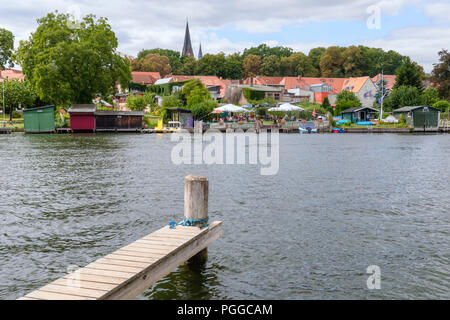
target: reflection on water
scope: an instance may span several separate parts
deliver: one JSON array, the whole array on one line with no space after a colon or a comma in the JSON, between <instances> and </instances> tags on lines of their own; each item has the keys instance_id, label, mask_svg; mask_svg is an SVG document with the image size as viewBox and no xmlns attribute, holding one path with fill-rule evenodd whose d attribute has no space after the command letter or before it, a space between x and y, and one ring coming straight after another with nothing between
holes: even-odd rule
<instances>
[{"instance_id":1,"label":"reflection on water","mask_svg":"<svg viewBox=\"0 0 450 320\"><path fill-rule=\"evenodd\" d=\"M0 136L0 299L15 299L65 274L71 265L83 266L158 229L183 215L184 177L190 173L208 176L210 183L209 210L211 219L224 221L224 235L209 248L209 258L204 266L182 266L141 295L139 299L430 299L450 298L450 213L450 139L448 135L349 134L345 135L280 135L280 170L276 176L261 176L259 168L251 165L193 166L172 164L170 157L173 144L168 135L108 134L84 135L34 135L12 134ZM368 291L366 268L377 264L381 270L381 290Z\"/></svg>"}]
</instances>

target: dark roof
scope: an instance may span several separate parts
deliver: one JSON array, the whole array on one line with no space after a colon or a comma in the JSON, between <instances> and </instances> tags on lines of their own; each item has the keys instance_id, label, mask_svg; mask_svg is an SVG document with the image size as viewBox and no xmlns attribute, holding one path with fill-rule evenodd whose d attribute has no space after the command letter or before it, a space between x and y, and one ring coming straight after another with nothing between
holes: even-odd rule
<instances>
[{"instance_id":1,"label":"dark roof","mask_svg":"<svg viewBox=\"0 0 450 320\"><path fill-rule=\"evenodd\" d=\"M440 110L436 108L431 106L425 105L421 105L423 106L405 106L401 108L397 109L393 111L394 113L403 112L409 112L414 110L420 108L426 107L434 109L438 111Z\"/></svg>"},{"instance_id":2,"label":"dark roof","mask_svg":"<svg viewBox=\"0 0 450 320\"><path fill-rule=\"evenodd\" d=\"M343 111L340 113L351 113L366 109L369 109L375 112L379 112L380 111L374 108L368 107L352 107L354 108L350 108Z\"/></svg>"},{"instance_id":3,"label":"dark roof","mask_svg":"<svg viewBox=\"0 0 450 320\"><path fill-rule=\"evenodd\" d=\"M102 111L97 111L96 110L95 115L116 115L133 116L144 116L145 112L143 111L110 111L104 110L106 111L100 110Z\"/></svg>"},{"instance_id":4,"label":"dark roof","mask_svg":"<svg viewBox=\"0 0 450 320\"><path fill-rule=\"evenodd\" d=\"M48 105L50 106L44 106L32 108L22 110L24 111L24 112L36 110L40 110L49 108L53 108L56 106L52 105Z\"/></svg>"},{"instance_id":5,"label":"dark roof","mask_svg":"<svg viewBox=\"0 0 450 320\"><path fill-rule=\"evenodd\" d=\"M68 111L70 113L92 113L96 111L97 106L94 104L73 104L75 105L71 105Z\"/></svg>"},{"instance_id":6,"label":"dark roof","mask_svg":"<svg viewBox=\"0 0 450 320\"><path fill-rule=\"evenodd\" d=\"M173 112L180 112L191 113L193 112L189 109L181 108L169 108L166 110Z\"/></svg>"}]
</instances>

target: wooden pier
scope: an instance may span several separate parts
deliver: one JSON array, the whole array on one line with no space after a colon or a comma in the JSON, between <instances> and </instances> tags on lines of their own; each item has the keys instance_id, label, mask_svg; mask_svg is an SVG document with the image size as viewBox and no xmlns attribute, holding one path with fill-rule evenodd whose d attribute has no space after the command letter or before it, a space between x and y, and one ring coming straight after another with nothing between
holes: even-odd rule
<instances>
[{"instance_id":1,"label":"wooden pier","mask_svg":"<svg viewBox=\"0 0 450 320\"><path fill-rule=\"evenodd\" d=\"M205 259L207 247L220 237L223 233L222 222L218 221L205 226L208 216L208 180L204 177L191 175L185 178L185 210L184 220L185 224L195 224L191 226L179 225L166 226L120 249L93 262L86 266L18 299L19 300L104 300L133 299L182 264L189 260Z\"/></svg>"}]
</instances>

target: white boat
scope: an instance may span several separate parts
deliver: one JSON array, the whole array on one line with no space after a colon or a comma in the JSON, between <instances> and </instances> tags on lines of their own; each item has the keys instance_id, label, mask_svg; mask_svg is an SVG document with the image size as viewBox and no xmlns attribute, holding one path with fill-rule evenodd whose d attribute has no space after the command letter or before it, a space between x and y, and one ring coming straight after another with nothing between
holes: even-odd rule
<instances>
[{"instance_id":1,"label":"white boat","mask_svg":"<svg viewBox=\"0 0 450 320\"><path fill-rule=\"evenodd\" d=\"M318 133L318 129L315 127L314 122L305 122L307 123L302 123L299 128L299 132L302 134Z\"/></svg>"}]
</instances>

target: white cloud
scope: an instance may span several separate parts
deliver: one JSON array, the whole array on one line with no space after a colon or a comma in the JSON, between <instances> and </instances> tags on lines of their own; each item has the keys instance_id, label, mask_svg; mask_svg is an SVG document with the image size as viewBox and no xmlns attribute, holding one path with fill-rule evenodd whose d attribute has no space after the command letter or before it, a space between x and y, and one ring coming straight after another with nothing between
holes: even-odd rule
<instances>
[{"instance_id":1,"label":"white cloud","mask_svg":"<svg viewBox=\"0 0 450 320\"><path fill-rule=\"evenodd\" d=\"M17 41L27 39L36 26L36 19L55 10L66 12L76 7L82 16L92 13L98 16L107 17L119 40L119 51L135 56L143 48L161 47L180 51L182 47L186 17L189 17L192 41L195 53L201 40L204 53L214 53L222 51L226 53L241 51L245 48L259 43L251 41L237 41L215 34L214 30L225 30L229 28L234 30L258 33L258 39L263 35L268 36L264 42L273 45L280 43L272 33L282 30L283 26L299 25L309 21L356 20L365 21L368 17L367 8L372 5L378 5L384 14L397 14L401 8L412 4L419 7L434 20L448 22L449 4L433 1L422 4L419 0L352 0L343 1L327 0L318 1L314 0L234 0L222 1L188 0L155 1L137 0L101 0L97 1L87 0L23 0L15 2L8 2L3 1L0 16L1 26L14 32ZM400 30L392 32L387 38L365 42L368 45L373 45L387 49L393 49L405 54L409 54L428 69L430 65L436 58L436 48L448 44L448 27L440 29L436 28L436 34L425 33L432 32L429 28L409 29L413 34ZM331 34L329 39L317 39L317 41L305 43L293 41L290 45L295 49L307 53L314 45L328 46L333 39Z\"/></svg>"}]
</instances>

